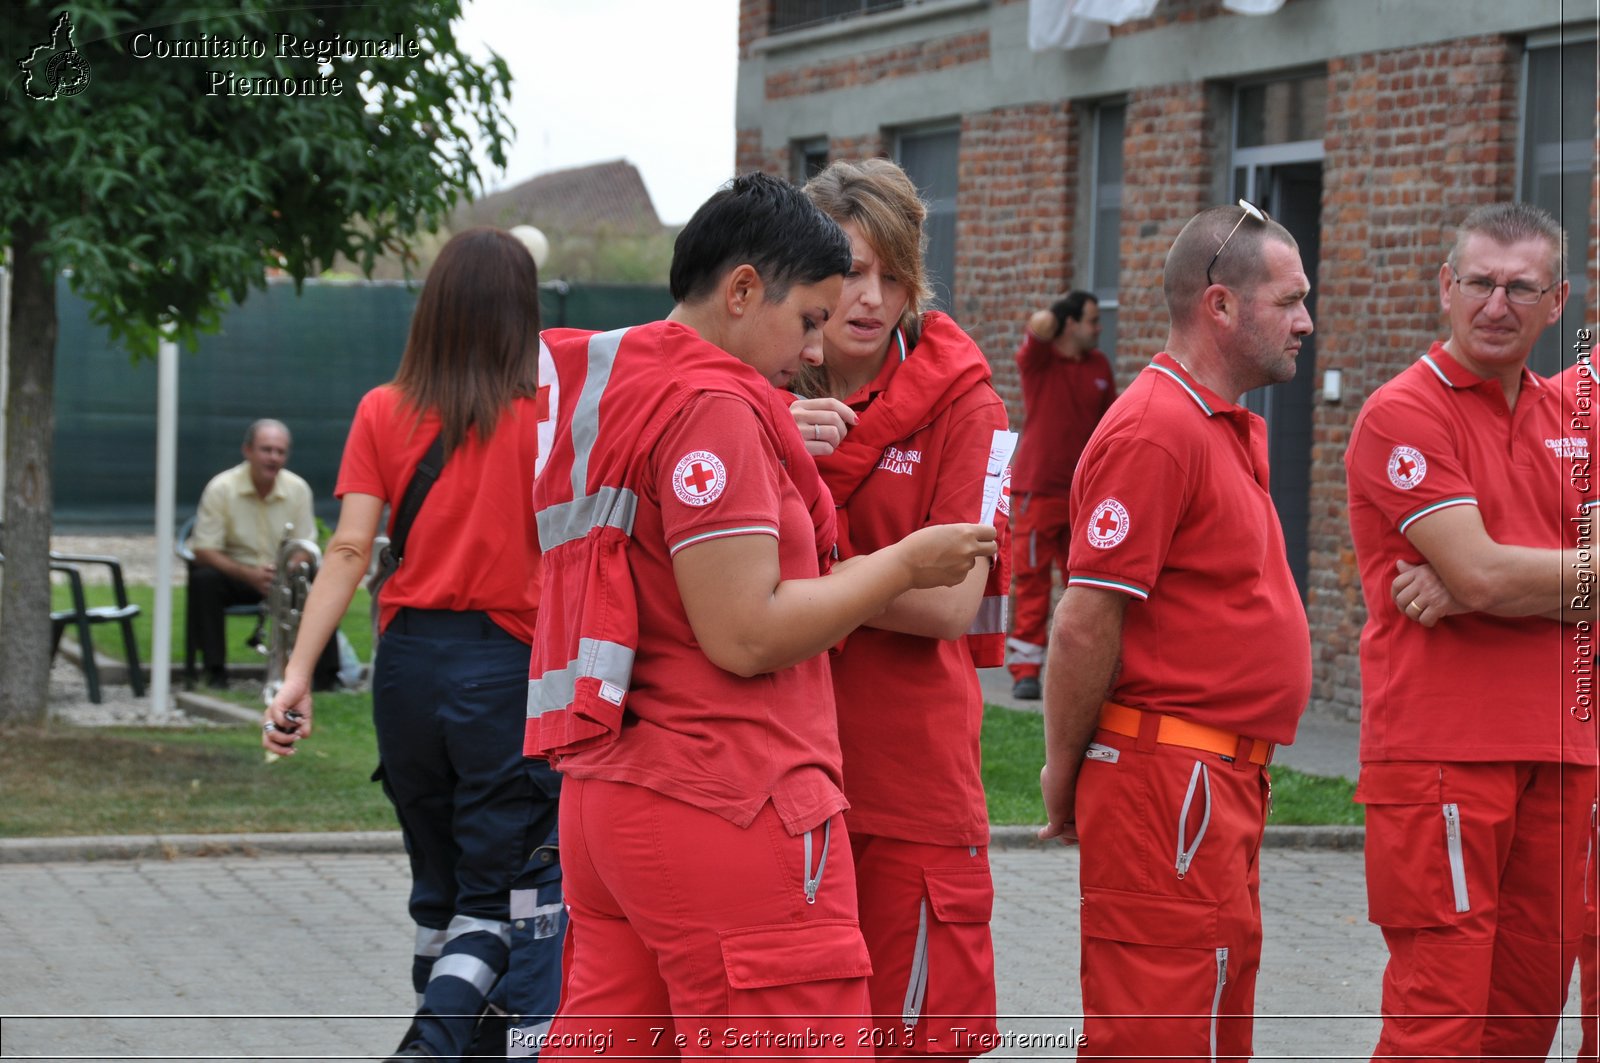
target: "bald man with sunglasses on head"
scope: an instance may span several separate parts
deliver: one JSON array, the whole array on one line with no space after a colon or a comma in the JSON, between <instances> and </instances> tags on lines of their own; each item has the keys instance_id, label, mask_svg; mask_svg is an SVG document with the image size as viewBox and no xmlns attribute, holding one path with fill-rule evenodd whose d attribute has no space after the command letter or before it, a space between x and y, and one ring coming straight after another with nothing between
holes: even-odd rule
<instances>
[{"instance_id":1,"label":"bald man with sunglasses on head","mask_svg":"<svg viewBox=\"0 0 1600 1063\"><path fill-rule=\"evenodd\" d=\"M1164 292L1172 324L1166 345L1109 410L1089 441L1075 476L1067 587L1051 629L1045 677L1046 762L1040 779L1049 823L1040 835L1081 843L1082 982L1086 1043L1079 1058L1244 1059L1251 1055L1255 980L1261 945L1258 857L1270 793L1267 769L1275 744L1291 742L1310 693L1310 634L1268 487L1265 423L1238 403L1244 391L1293 378L1302 339L1312 331L1308 283L1293 236L1252 205L1205 210L1183 227L1165 261Z\"/></svg>"},{"instance_id":2,"label":"bald man with sunglasses on head","mask_svg":"<svg viewBox=\"0 0 1600 1063\"><path fill-rule=\"evenodd\" d=\"M1569 530L1586 503L1573 463L1588 460L1588 440L1571 429L1560 387L1526 369L1539 334L1559 320L1569 288L1564 276L1565 233L1550 214L1524 203L1479 207L1464 220L1438 277L1439 304L1449 320L1450 335L1366 400L1346 451L1352 533L1369 617L1361 639L1363 698L1360 777L1355 798L1365 805L1369 919L1381 927L1391 955L1383 979L1383 1027L1374 1058L1545 1058L1555 1034L1581 932L1585 856L1592 839L1596 752L1593 713L1579 705L1567 667L1573 635L1594 624L1592 561L1573 546Z\"/></svg>"}]
</instances>

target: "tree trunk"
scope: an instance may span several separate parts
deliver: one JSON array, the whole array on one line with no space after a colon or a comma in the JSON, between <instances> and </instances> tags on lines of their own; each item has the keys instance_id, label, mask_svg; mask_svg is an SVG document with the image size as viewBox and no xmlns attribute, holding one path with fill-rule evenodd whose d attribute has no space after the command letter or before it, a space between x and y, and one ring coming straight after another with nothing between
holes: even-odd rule
<instances>
[{"instance_id":1,"label":"tree trunk","mask_svg":"<svg viewBox=\"0 0 1600 1063\"><path fill-rule=\"evenodd\" d=\"M36 253L44 229L26 222L12 229L13 274L11 319L9 323L9 387L5 422L4 531L0 546L5 558L3 589L0 593L0 723L39 723L46 717L51 650L49 549L51 534L54 358L57 335L56 280L53 268Z\"/></svg>"}]
</instances>

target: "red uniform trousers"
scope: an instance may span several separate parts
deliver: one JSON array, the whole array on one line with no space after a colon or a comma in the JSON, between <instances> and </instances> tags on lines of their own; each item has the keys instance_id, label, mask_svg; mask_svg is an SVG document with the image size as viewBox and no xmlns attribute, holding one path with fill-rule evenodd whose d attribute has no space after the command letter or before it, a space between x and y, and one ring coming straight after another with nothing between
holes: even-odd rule
<instances>
[{"instance_id":1,"label":"red uniform trousers","mask_svg":"<svg viewBox=\"0 0 1600 1063\"><path fill-rule=\"evenodd\" d=\"M1008 668L1013 678L1038 677L1042 670L1047 639L1053 583L1052 567L1059 567L1065 575L1071 530L1068 521L1069 499L1065 496L1024 493L1014 497L1011 510L1012 530L1012 586L1014 602L1011 636L1008 640Z\"/></svg>"},{"instance_id":2,"label":"red uniform trousers","mask_svg":"<svg viewBox=\"0 0 1600 1063\"><path fill-rule=\"evenodd\" d=\"M1600 1015L1600 904L1597 899L1600 889L1600 864L1594 851L1595 833L1592 825L1589 852L1585 864L1585 898L1584 929L1580 944L1579 958L1581 1001L1581 1044L1578 1057L1584 1063L1600 1063L1600 1039L1597 1035L1597 1019Z\"/></svg>"},{"instance_id":3,"label":"red uniform trousers","mask_svg":"<svg viewBox=\"0 0 1600 1063\"><path fill-rule=\"evenodd\" d=\"M1382 988L1383 1026L1374 1059L1545 1058L1554 1039L1583 928L1583 869L1596 776L1594 767L1532 762L1375 762L1363 764L1356 799L1366 805L1366 868L1370 920L1381 927L1390 953Z\"/></svg>"},{"instance_id":4,"label":"red uniform trousers","mask_svg":"<svg viewBox=\"0 0 1600 1063\"><path fill-rule=\"evenodd\" d=\"M912 1056L969 1057L994 1047L996 1040L994 955L990 927L994 893L986 847L932 845L852 832L860 919L873 967L870 988L874 1026L872 1041L878 1056Z\"/></svg>"},{"instance_id":5,"label":"red uniform trousers","mask_svg":"<svg viewBox=\"0 0 1600 1063\"><path fill-rule=\"evenodd\" d=\"M1262 765L1184 747L1131 738L1100 729L1080 769L1075 798L1076 825L1081 847L1081 969L1085 1045L1078 1058L1248 1060L1252 1050L1254 994L1261 947L1258 857L1270 798L1270 778Z\"/></svg>"},{"instance_id":6,"label":"red uniform trousers","mask_svg":"<svg viewBox=\"0 0 1600 1063\"><path fill-rule=\"evenodd\" d=\"M810 832L809 867L805 836L789 836L770 802L744 830L717 815L640 786L567 777L562 790L560 833L572 947L564 997L542 1048L541 1059L593 1059L602 1045L608 1055L696 1058L807 1058L860 1055L868 1022L870 964L857 922L854 868L846 829L839 814Z\"/></svg>"}]
</instances>

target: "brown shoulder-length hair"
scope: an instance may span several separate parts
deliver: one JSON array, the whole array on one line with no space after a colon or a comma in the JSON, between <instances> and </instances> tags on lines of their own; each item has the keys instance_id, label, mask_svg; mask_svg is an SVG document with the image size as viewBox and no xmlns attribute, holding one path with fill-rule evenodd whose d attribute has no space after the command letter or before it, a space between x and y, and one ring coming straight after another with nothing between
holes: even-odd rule
<instances>
[{"instance_id":1,"label":"brown shoulder-length hair","mask_svg":"<svg viewBox=\"0 0 1600 1063\"><path fill-rule=\"evenodd\" d=\"M499 229L480 227L457 234L446 243L429 271L413 315L400 367L392 382L419 420L429 410L437 412L446 455L463 443L472 428L485 442L493 433L499 417L516 398L533 396L537 390L540 319L537 269L529 251L517 238Z\"/></svg>"},{"instance_id":2,"label":"brown shoulder-length hair","mask_svg":"<svg viewBox=\"0 0 1600 1063\"><path fill-rule=\"evenodd\" d=\"M857 225L887 272L896 275L909 296L898 326L905 331L908 345L913 345L920 328L920 313L930 297L925 264L926 237L924 227L927 209L906 171L889 159L874 157L854 161L836 160L808 181L803 190L815 205L837 222ZM795 389L808 397L828 394L826 369L806 366L796 378Z\"/></svg>"}]
</instances>

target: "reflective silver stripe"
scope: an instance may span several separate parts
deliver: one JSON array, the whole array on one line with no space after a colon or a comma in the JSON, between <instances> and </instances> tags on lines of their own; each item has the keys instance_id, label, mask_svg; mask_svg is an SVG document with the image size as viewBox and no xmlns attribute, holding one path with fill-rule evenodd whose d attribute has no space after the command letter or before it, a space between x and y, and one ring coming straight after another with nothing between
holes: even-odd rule
<instances>
[{"instance_id":1,"label":"reflective silver stripe","mask_svg":"<svg viewBox=\"0 0 1600 1063\"><path fill-rule=\"evenodd\" d=\"M557 936L561 926L561 922L557 917L563 913L565 906L561 900L550 904L540 906L535 909L531 917L534 921L534 939L538 940L551 938Z\"/></svg>"},{"instance_id":2,"label":"reflective silver stripe","mask_svg":"<svg viewBox=\"0 0 1600 1063\"><path fill-rule=\"evenodd\" d=\"M604 486L591 494L576 495L571 501L548 506L536 514L540 548L546 553L563 544L583 538L593 528L603 526L615 527L631 537L638 504L636 492L620 487Z\"/></svg>"},{"instance_id":3,"label":"reflective silver stripe","mask_svg":"<svg viewBox=\"0 0 1600 1063\"><path fill-rule=\"evenodd\" d=\"M617 353L627 328L592 336L588 342L586 378L574 408L571 432L574 455L571 481L573 498L581 498L588 493L588 463L598 437L599 427L598 407L610 380ZM552 547L542 546L546 551Z\"/></svg>"},{"instance_id":4,"label":"reflective silver stripe","mask_svg":"<svg viewBox=\"0 0 1600 1063\"><path fill-rule=\"evenodd\" d=\"M1014 663L1043 665L1045 657L1045 646L1033 644L1014 638L1008 638L1007 643L1007 648Z\"/></svg>"},{"instance_id":5,"label":"reflective silver stripe","mask_svg":"<svg viewBox=\"0 0 1600 1063\"><path fill-rule=\"evenodd\" d=\"M1177 825L1177 852L1175 865L1178 878L1183 878L1197 853L1209 825L1211 798L1208 769L1203 762L1195 761ZM1201 822L1191 845L1186 846L1185 842L1188 817L1197 788L1203 782L1205 806Z\"/></svg>"},{"instance_id":6,"label":"reflective silver stripe","mask_svg":"<svg viewBox=\"0 0 1600 1063\"><path fill-rule=\"evenodd\" d=\"M1227 983L1228 948L1224 947L1216 949L1216 982L1210 1024L1210 1057L1214 1063L1218 1055L1217 1038L1220 1009L1224 988Z\"/></svg>"},{"instance_id":7,"label":"reflective silver stripe","mask_svg":"<svg viewBox=\"0 0 1600 1063\"><path fill-rule=\"evenodd\" d=\"M1458 806L1455 802L1442 805L1446 828L1447 851L1454 897L1454 909L1457 913L1470 911L1470 906L1464 861L1459 810Z\"/></svg>"},{"instance_id":8,"label":"reflective silver stripe","mask_svg":"<svg viewBox=\"0 0 1600 1063\"><path fill-rule=\"evenodd\" d=\"M414 951L415 956L432 958L440 955L443 946L447 938L447 930L435 929L418 926L416 932Z\"/></svg>"},{"instance_id":9,"label":"reflective silver stripe","mask_svg":"<svg viewBox=\"0 0 1600 1063\"><path fill-rule=\"evenodd\" d=\"M630 683L635 650L621 644L598 639L584 638L580 640L578 656L564 668L549 671L528 683L527 717L538 717L549 711L563 709L573 703L577 679L593 678L619 687L618 702Z\"/></svg>"},{"instance_id":10,"label":"reflective silver stripe","mask_svg":"<svg viewBox=\"0 0 1600 1063\"><path fill-rule=\"evenodd\" d=\"M530 918L534 914L537 904L537 889L532 889L510 890L509 899L509 914L513 920Z\"/></svg>"},{"instance_id":11,"label":"reflective silver stripe","mask_svg":"<svg viewBox=\"0 0 1600 1063\"><path fill-rule=\"evenodd\" d=\"M1591 808L1591 821L1585 860L1583 899L1586 905L1591 903L1590 883L1592 878L1591 872L1593 865L1594 846L1597 828L1600 828L1600 802L1595 802Z\"/></svg>"},{"instance_id":12,"label":"reflective silver stripe","mask_svg":"<svg viewBox=\"0 0 1600 1063\"><path fill-rule=\"evenodd\" d=\"M925 998L928 974L927 963L928 941L928 903L925 897L920 903L918 929L906 993L903 1004L902 1021L908 1029L917 1024Z\"/></svg>"},{"instance_id":13,"label":"reflective silver stripe","mask_svg":"<svg viewBox=\"0 0 1600 1063\"><path fill-rule=\"evenodd\" d=\"M968 631L968 635L1003 634L1008 629L1009 597L1004 595L984 597Z\"/></svg>"},{"instance_id":14,"label":"reflective silver stripe","mask_svg":"<svg viewBox=\"0 0 1600 1063\"><path fill-rule=\"evenodd\" d=\"M465 953L456 953L441 957L435 962L429 981L447 977L453 977L469 983L482 995L486 995L497 980L497 973L480 959Z\"/></svg>"},{"instance_id":15,"label":"reflective silver stripe","mask_svg":"<svg viewBox=\"0 0 1600 1063\"><path fill-rule=\"evenodd\" d=\"M468 934L480 932L493 934L506 944L510 943L510 927L508 922L458 915L452 918L447 933L447 942Z\"/></svg>"}]
</instances>

